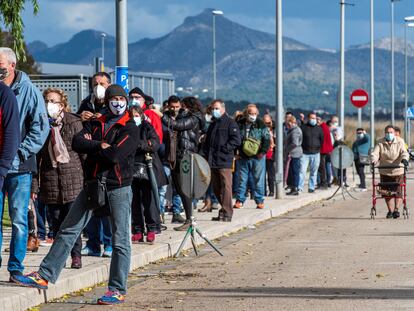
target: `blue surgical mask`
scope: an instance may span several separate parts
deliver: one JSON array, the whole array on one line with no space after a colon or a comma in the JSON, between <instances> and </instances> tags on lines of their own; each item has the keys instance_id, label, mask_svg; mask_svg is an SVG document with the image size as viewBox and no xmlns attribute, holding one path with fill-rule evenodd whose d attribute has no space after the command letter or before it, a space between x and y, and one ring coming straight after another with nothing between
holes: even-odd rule
<instances>
[{"instance_id":1,"label":"blue surgical mask","mask_svg":"<svg viewBox=\"0 0 414 311\"><path fill-rule=\"evenodd\" d=\"M385 139L390 142L391 141L395 140L394 139L394 134L390 133L386 133L385 135Z\"/></svg>"},{"instance_id":2,"label":"blue surgical mask","mask_svg":"<svg viewBox=\"0 0 414 311\"><path fill-rule=\"evenodd\" d=\"M219 119L221 117L221 113L219 109L215 109L212 111L212 115L215 119Z\"/></svg>"},{"instance_id":3,"label":"blue surgical mask","mask_svg":"<svg viewBox=\"0 0 414 311\"><path fill-rule=\"evenodd\" d=\"M363 139L365 135L362 133L358 134L357 135L358 139Z\"/></svg>"},{"instance_id":4,"label":"blue surgical mask","mask_svg":"<svg viewBox=\"0 0 414 311\"><path fill-rule=\"evenodd\" d=\"M135 117L133 118L135 122L135 123L138 127L142 122L142 120L140 116Z\"/></svg>"},{"instance_id":5,"label":"blue surgical mask","mask_svg":"<svg viewBox=\"0 0 414 311\"><path fill-rule=\"evenodd\" d=\"M311 126L315 126L317 123L316 119L311 119L310 118L309 123Z\"/></svg>"}]
</instances>

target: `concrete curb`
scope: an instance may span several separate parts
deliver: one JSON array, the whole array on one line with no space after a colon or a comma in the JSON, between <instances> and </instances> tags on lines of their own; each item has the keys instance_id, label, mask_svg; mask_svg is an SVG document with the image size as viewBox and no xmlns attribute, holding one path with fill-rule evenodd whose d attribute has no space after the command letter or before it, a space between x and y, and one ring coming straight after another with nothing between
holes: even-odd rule
<instances>
[{"instance_id":1,"label":"concrete curb","mask_svg":"<svg viewBox=\"0 0 414 311\"><path fill-rule=\"evenodd\" d=\"M83 268L79 270L64 269L58 281L55 285L50 284L49 288L46 292L35 289L18 287L8 283L8 274L2 270L0 284L1 288L0 299L0 310L9 311L19 311L27 309L76 291L89 287L108 280L109 274L109 259L97 257L86 257ZM198 226L207 237L212 240L240 230L244 228L300 208L311 203L325 199L332 195L335 188L311 194L305 193L297 197L280 200L269 199L265 200L266 208L262 210L256 210L253 202L248 201L243 209L235 210L232 223L214 223L209 220L214 213L205 213L196 215L198 219ZM155 245L132 245L131 271L155 261L172 256L178 248L184 236L184 232L176 232L170 229L158 237ZM27 255L25 262L27 271L36 270L38 263L31 263L31 256L37 255ZM39 263L44 254L38 254L36 259ZM205 242L197 236L197 245ZM189 240L184 249L190 248L191 244ZM2 262L7 262L4 257Z\"/></svg>"}]
</instances>

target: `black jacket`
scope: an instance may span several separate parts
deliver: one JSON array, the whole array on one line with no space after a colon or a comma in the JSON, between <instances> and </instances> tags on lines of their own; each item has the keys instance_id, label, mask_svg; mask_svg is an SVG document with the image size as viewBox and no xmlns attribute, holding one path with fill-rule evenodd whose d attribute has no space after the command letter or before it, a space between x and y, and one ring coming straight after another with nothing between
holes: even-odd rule
<instances>
[{"instance_id":1,"label":"black jacket","mask_svg":"<svg viewBox=\"0 0 414 311\"><path fill-rule=\"evenodd\" d=\"M111 190L131 185L132 181L134 158L137 147L138 133L138 128L131 119L128 113L125 113L118 121L104 132L104 126L107 121L108 115L104 115L97 119L83 123L83 130L74 136L72 146L73 150L79 153L88 155L85 161L84 173L86 180L91 180L101 176L103 172L108 171L107 182L108 190ZM103 141L107 142L111 147L104 149L100 148ZM83 136L88 133L92 136L92 140L88 140Z\"/></svg>"},{"instance_id":2,"label":"black jacket","mask_svg":"<svg viewBox=\"0 0 414 311\"><path fill-rule=\"evenodd\" d=\"M198 153L199 149L199 143L200 133L204 126L204 118L201 112L191 113L187 111L181 111L175 120L171 118L169 114L164 114L162 120L165 125L169 131L177 131L177 160L183 159L185 152L189 152Z\"/></svg>"},{"instance_id":3,"label":"black jacket","mask_svg":"<svg viewBox=\"0 0 414 311\"><path fill-rule=\"evenodd\" d=\"M312 126L308 123L306 123L301 126L303 137L302 145L303 153L306 154L315 154L320 153L320 150L322 146L324 140L324 136L323 131L321 127L317 125L316 126Z\"/></svg>"},{"instance_id":4,"label":"black jacket","mask_svg":"<svg viewBox=\"0 0 414 311\"><path fill-rule=\"evenodd\" d=\"M84 99L82 100L78 110L76 113L78 115L85 111L88 111L92 113L98 113L98 112L102 114L108 113L108 109L105 106L97 107L93 102L95 99L93 95L89 95Z\"/></svg>"},{"instance_id":5,"label":"black jacket","mask_svg":"<svg viewBox=\"0 0 414 311\"><path fill-rule=\"evenodd\" d=\"M203 146L202 151L203 156L207 159L211 168L231 168L234 156L234 150L240 146L241 140L240 132L237 123L226 114L224 114L220 119L214 120L208 129L206 136L206 140Z\"/></svg>"},{"instance_id":6,"label":"black jacket","mask_svg":"<svg viewBox=\"0 0 414 311\"><path fill-rule=\"evenodd\" d=\"M156 132L152 126L148 122L144 121L138 127L138 134L137 149L135 155L135 161L134 159L135 167L139 163L148 164L145 160L145 154L149 153L151 155L154 174L157 180L158 187L164 186L168 183L162 164L158 155L158 151L160 147L160 143L159 138Z\"/></svg>"}]
</instances>

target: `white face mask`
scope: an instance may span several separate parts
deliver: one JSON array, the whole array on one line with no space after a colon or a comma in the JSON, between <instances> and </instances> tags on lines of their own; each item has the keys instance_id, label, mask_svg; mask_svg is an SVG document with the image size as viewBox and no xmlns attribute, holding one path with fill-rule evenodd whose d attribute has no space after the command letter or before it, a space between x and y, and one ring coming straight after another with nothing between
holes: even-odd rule
<instances>
[{"instance_id":1,"label":"white face mask","mask_svg":"<svg viewBox=\"0 0 414 311\"><path fill-rule=\"evenodd\" d=\"M121 115L125 112L127 104L126 101L121 101L113 100L109 102L109 107L112 113L112 114L117 115Z\"/></svg>"},{"instance_id":2,"label":"white face mask","mask_svg":"<svg viewBox=\"0 0 414 311\"><path fill-rule=\"evenodd\" d=\"M100 100L104 99L105 98L105 94L106 90L102 85L98 85L94 87L93 92L96 98Z\"/></svg>"},{"instance_id":3,"label":"white face mask","mask_svg":"<svg viewBox=\"0 0 414 311\"><path fill-rule=\"evenodd\" d=\"M142 120L140 116L135 117L133 118L135 122L135 123L138 127L142 122Z\"/></svg>"},{"instance_id":4,"label":"white face mask","mask_svg":"<svg viewBox=\"0 0 414 311\"><path fill-rule=\"evenodd\" d=\"M161 105L159 104L154 104L153 106L155 110L156 110L160 111L161 109Z\"/></svg>"},{"instance_id":5,"label":"white face mask","mask_svg":"<svg viewBox=\"0 0 414 311\"><path fill-rule=\"evenodd\" d=\"M60 105L50 102L47 103L47 108L48 114L51 118L56 119L57 119L61 111Z\"/></svg>"},{"instance_id":6,"label":"white face mask","mask_svg":"<svg viewBox=\"0 0 414 311\"><path fill-rule=\"evenodd\" d=\"M255 115L249 115L249 121L251 122L255 122L257 118L257 116Z\"/></svg>"},{"instance_id":7,"label":"white face mask","mask_svg":"<svg viewBox=\"0 0 414 311\"><path fill-rule=\"evenodd\" d=\"M205 117L205 119L207 123L211 123L212 121L212 115L208 114L206 114Z\"/></svg>"}]
</instances>

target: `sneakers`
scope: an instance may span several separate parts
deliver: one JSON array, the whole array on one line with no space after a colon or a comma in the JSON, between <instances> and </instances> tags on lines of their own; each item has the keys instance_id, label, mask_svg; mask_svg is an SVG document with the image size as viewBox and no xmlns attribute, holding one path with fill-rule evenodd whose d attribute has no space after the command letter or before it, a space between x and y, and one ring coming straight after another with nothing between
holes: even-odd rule
<instances>
[{"instance_id":1,"label":"sneakers","mask_svg":"<svg viewBox=\"0 0 414 311\"><path fill-rule=\"evenodd\" d=\"M286 193L286 195L299 195L298 189L295 187L291 187L293 188L289 188L291 189L290 192Z\"/></svg>"},{"instance_id":2,"label":"sneakers","mask_svg":"<svg viewBox=\"0 0 414 311\"><path fill-rule=\"evenodd\" d=\"M313 189L308 189L308 193L315 193L315 190Z\"/></svg>"},{"instance_id":3,"label":"sneakers","mask_svg":"<svg viewBox=\"0 0 414 311\"><path fill-rule=\"evenodd\" d=\"M132 239L131 239L133 244L140 243L144 242L144 237L142 233L137 233L132 235Z\"/></svg>"},{"instance_id":4,"label":"sneakers","mask_svg":"<svg viewBox=\"0 0 414 311\"><path fill-rule=\"evenodd\" d=\"M88 256L101 257L101 253L99 252L95 252L92 250L87 246L85 246L81 251L81 255L84 256Z\"/></svg>"},{"instance_id":5,"label":"sneakers","mask_svg":"<svg viewBox=\"0 0 414 311\"><path fill-rule=\"evenodd\" d=\"M187 231L191 224L191 220L186 220L185 223L180 226L174 228L175 231Z\"/></svg>"},{"instance_id":6,"label":"sneakers","mask_svg":"<svg viewBox=\"0 0 414 311\"><path fill-rule=\"evenodd\" d=\"M172 224L181 223L185 223L185 219L179 214L173 214L172 220L171 222Z\"/></svg>"},{"instance_id":7,"label":"sneakers","mask_svg":"<svg viewBox=\"0 0 414 311\"><path fill-rule=\"evenodd\" d=\"M238 200L237 199L233 207L235 209L239 209L243 208L243 203Z\"/></svg>"},{"instance_id":8,"label":"sneakers","mask_svg":"<svg viewBox=\"0 0 414 311\"><path fill-rule=\"evenodd\" d=\"M40 241L39 246L46 247L51 246L53 244L54 240L53 238L48 238L45 240Z\"/></svg>"},{"instance_id":9,"label":"sneakers","mask_svg":"<svg viewBox=\"0 0 414 311\"><path fill-rule=\"evenodd\" d=\"M147 233L147 243L152 244L154 243L155 239L155 232L150 231L148 232Z\"/></svg>"},{"instance_id":10,"label":"sneakers","mask_svg":"<svg viewBox=\"0 0 414 311\"><path fill-rule=\"evenodd\" d=\"M390 211L389 211L386 216L387 219L393 218L393 213Z\"/></svg>"},{"instance_id":11,"label":"sneakers","mask_svg":"<svg viewBox=\"0 0 414 311\"><path fill-rule=\"evenodd\" d=\"M112 250L113 252L112 246L106 246L102 255L102 257L111 258L112 256Z\"/></svg>"},{"instance_id":12,"label":"sneakers","mask_svg":"<svg viewBox=\"0 0 414 311\"><path fill-rule=\"evenodd\" d=\"M32 273L25 275L12 275L10 276L10 280L19 285L25 287L29 287L41 289L48 289L48 281L44 279L36 272L32 272Z\"/></svg>"},{"instance_id":13,"label":"sneakers","mask_svg":"<svg viewBox=\"0 0 414 311\"><path fill-rule=\"evenodd\" d=\"M100 305L113 305L120 304L125 302L125 296L123 295L118 291L107 291L104 296L103 296L97 300L97 304Z\"/></svg>"},{"instance_id":14,"label":"sneakers","mask_svg":"<svg viewBox=\"0 0 414 311\"><path fill-rule=\"evenodd\" d=\"M259 209L264 209L264 203L258 203L256 208Z\"/></svg>"},{"instance_id":15,"label":"sneakers","mask_svg":"<svg viewBox=\"0 0 414 311\"><path fill-rule=\"evenodd\" d=\"M398 210L394 210L393 214L392 212L392 216L395 220L396 219L400 217L400 214Z\"/></svg>"},{"instance_id":16,"label":"sneakers","mask_svg":"<svg viewBox=\"0 0 414 311\"><path fill-rule=\"evenodd\" d=\"M82 261L80 256L74 256L73 258L72 256L72 260L71 267L73 269L81 269L82 267Z\"/></svg>"}]
</instances>

